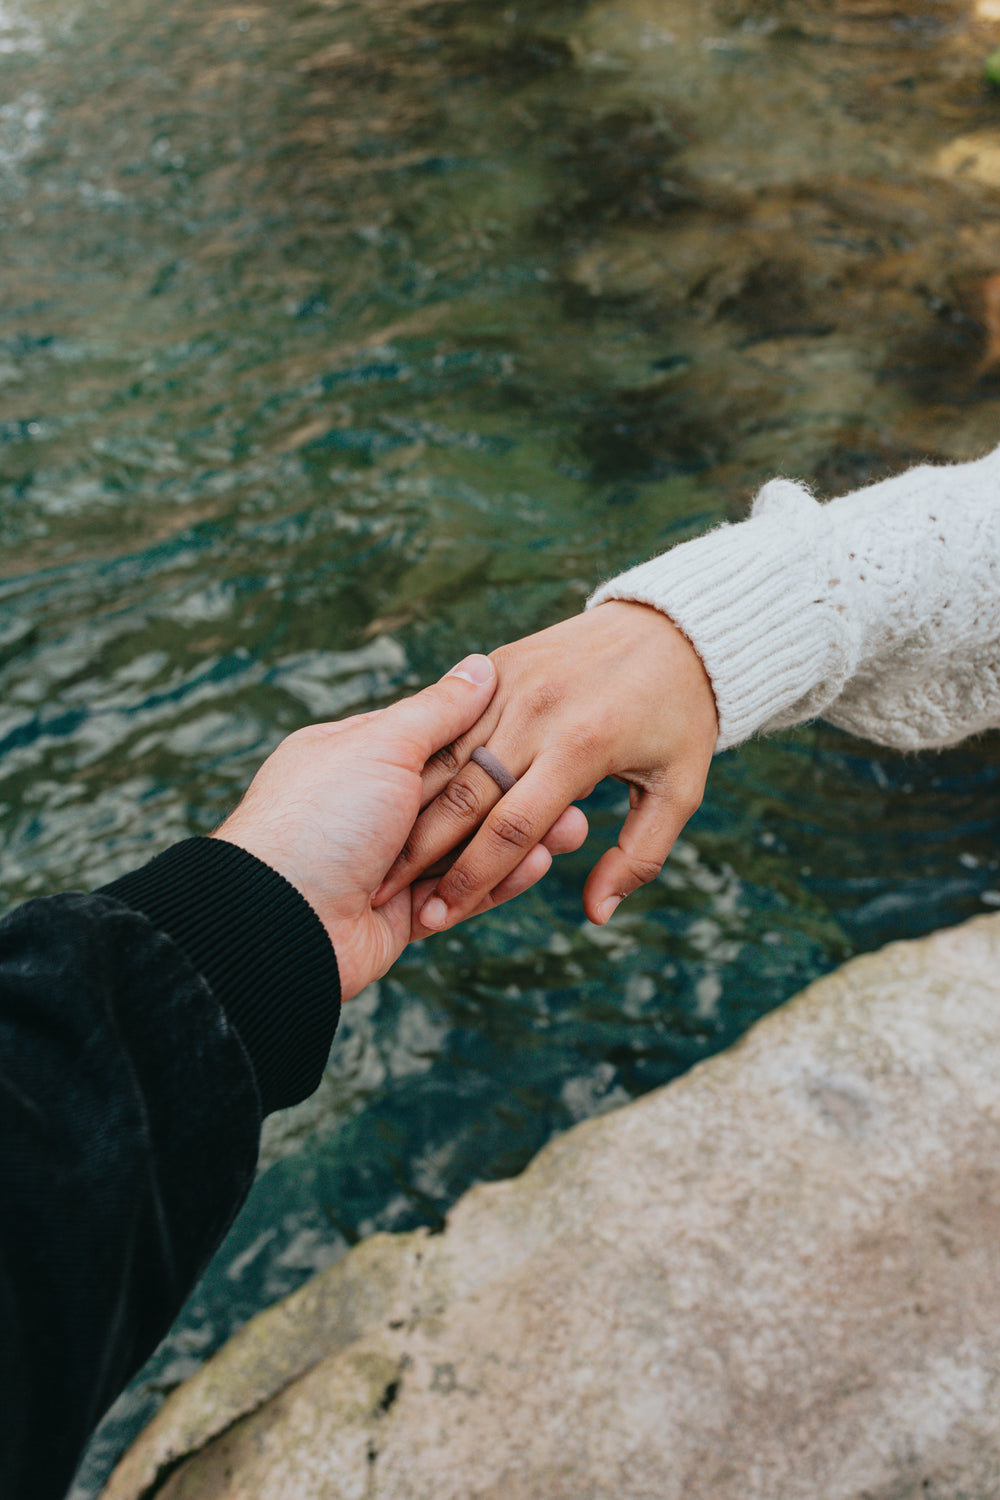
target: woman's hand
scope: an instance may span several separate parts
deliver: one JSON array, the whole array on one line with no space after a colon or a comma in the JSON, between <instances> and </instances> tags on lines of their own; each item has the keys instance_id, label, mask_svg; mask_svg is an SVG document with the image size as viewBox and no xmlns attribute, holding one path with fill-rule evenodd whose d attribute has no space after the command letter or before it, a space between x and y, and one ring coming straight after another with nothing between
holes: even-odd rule
<instances>
[{"instance_id":1,"label":"woman's hand","mask_svg":"<svg viewBox=\"0 0 1000 1500\"><path fill-rule=\"evenodd\" d=\"M376 898L376 904L390 901L457 847L471 839L428 895L414 904L416 936L448 927L476 910L554 826L573 801L590 793L603 777L614 776L630 785L630 808L615 847L604 852L585 884L584 908L591 921L603 925L624 897L657 875L681 829L700 804L718 732L714 695L700 658L686 637L660 612L640 603L613 601L493 652L500 688L474 727L431 759L424 774L425 795L434 797L420 816ZM519 780L504 796L492 778L468 758L477 746L486 746Z\"/></svg>"},{"instance_id":2,"label":"woman's hand","mask_svg":"<svg viewBox=\"0 0 1000 1500\"><path fill-rule=\"evenodd\" d=\"M286 738L260 769L238 807L214 835L243 847L283 875L315 909L334 945L345 1001L388 970L409 940L414 927L414 904L428 895L434 881L426 881L413 892L401 882L375 911L372 899L431 792L425 781L425 764L433 753L477 723L496 687L496 672L488 657L471 656L433 686L386 709L300 730ZM517 858L468 911L490 908L532 886L550 867L553 854L579 848L588 832L584 814L575 808L545 831L545 841L520 851Z\"/></svg>"}]
</instances>

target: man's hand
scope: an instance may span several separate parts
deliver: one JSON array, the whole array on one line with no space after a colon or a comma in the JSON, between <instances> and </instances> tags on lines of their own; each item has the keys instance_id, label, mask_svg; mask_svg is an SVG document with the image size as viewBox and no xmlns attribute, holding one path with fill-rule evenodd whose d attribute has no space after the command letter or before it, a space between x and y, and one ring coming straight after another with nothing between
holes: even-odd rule
<instances>
[{"instance_id":1,"label":"man's hand","mask_svg":"<svg viewBox=\"0 0 1000 1500\"><path fill-rule=\"evenodd\" d=\"M487 893L503 882L575 799L588 795L602 778L613 775L630 785L630 809L615 848L606 851L590 874L584 890L584 910L595 924L606 922L623 897L656 876L684 824L700 804L718 733L714 694L700 659L687 638L661 613L645 605L614 600L493 653L501 685L479 722L428 764L424 787L437 798L425 809L376 899L388 902L459 845L471 839L422 905L415 902L416 936L447 927L478 909ZM504 796L487 773L468 759L477 746L487 746L519 780Z\"/></svg>"},{"instance_id":2,"label":"man's hand","mask_svg":"<svg viewBox=\"0 0 1000 1500\"><path fill-rule=\"evenodd\" d=\"M486 708L496 687L496 669L487 657L472 655L432 687L391 707L335 723L315 725L292 733L263 764L238 807L213 835L243 847L283 875L315 909L334 944L344 1000L387 971L411 937L414 896L407 882L375 911L371 899L398 854L422 806L437 789L426 780L425 764L435 752L470 729ZM475 904L483 911L529 888L550 868L552 854L578 848L588 832L584 815L575 807L514 863ZM414 893L422 901L434 882L428 881Z\"/></svg>"}]
</instances>

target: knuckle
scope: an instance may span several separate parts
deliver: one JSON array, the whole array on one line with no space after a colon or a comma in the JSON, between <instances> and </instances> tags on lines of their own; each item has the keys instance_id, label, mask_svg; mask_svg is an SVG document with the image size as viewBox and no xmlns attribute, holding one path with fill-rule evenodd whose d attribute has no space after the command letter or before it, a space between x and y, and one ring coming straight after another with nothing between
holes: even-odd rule
<instances>
[{"instance_id":1,"label":"knuckle","mask_svg":"<svg viewBox=\"0 0 1000 1500\"><path fill-rule=\"evenodd\" d=\"M699 809L702 803L704 794L704 784L699 782L692 782L688 781L675 786L673 800L678 811L685 821L691 818Z\"/></svg>"},{"instance_id":2,"label":"knuckle","mask_svg":"<svg viewBox=\"0 0 1000 1500\"><path fill-rule=\"evenodd\" d=\"M531 847L538 840L528 818L516 812L510 811L497 815L491 822L491 833L500 841L519 850Z\"/></svg>"},{"instance_id":3,"label":"knuckle","mask_svg":"<svg viewBox=\"0 0 1000 1500\"><path fill-rule=\"evenodd\" d=\"M478 890L479 881L474 871L458 861L448 872L446 877L440 883L439 892L446 896L447 904L462 904Z\"/></svg>"},{"instance_id":4,"label":"knuckle","mask_svg":"<svg viewBox=\"0 0 1000 1500\"><path fill-rule=\"evenodd\" d=\"M597 760L603 760L606 746L605 730L601 725L590 722L576 724L564 737L564 744L575 759L591 765Z\"/></svg>"},{"instance_id":5,"label":"knuckle","mask_svg":"<svg viewBox=\"0 0 1000 1500\"><path fill-rule=\"evenodd\" d=\"M291 749L300 748L307 748L322 741L322 736L318 725L307 725L298 727L287 734L282 741L279 747Z\"/></svg>"},{"instance_id":6,"label":"knuckle","mask_svg":"<svg viewBox=\"0 0 1000 1500\"><path fill-rule=\"evenodd\" d=\"M449 776L454 776L461 767L453 745L446 745L434 753L428 760L426 769L443 771Z\"/></svg>"},{"instance_id":7,"label":"knuckle","mask_svg":"<svg viewBox=\"0 0 1000 1500\"><path fill-rule=\"evenodd\" d=\"M700 789L688 793L686 797L682 798L681 808L685 821L689 820L701 807L703 800L703 793Z\"/></svg>"},{"instance_id":8,"label":"knuckle","mask_svg":"<svg viewBox=\"0 0 1000 1500\"><path fill-rule=\"evenodd\" d=\"M443 807L459 820L464 823L477 820L479 815L479 805L477 797L473 789L461 779L456 777L441 792L439 800Z\"/></svg>"},{"instance_id":9,"label":"knuckle","mask_svg":"<svg viewBox=\"0 0 1000 1500\"><path fill-rule=\"evenodd\" d=\"M640 884L650 883L658 877L662 869L662 862L654 858L644 856L630 855L629 860L631 871Z\"/></svg>"},{"instance_id":10,"label":"knuckle","mask_svg":"<svg viewBox=\"0 0 1000 1500\"><path fill-rule=\"evenodd\" d=\"M394 863L394 869L398 871L406 870L412 865L420 864L421 852L416 840L411 836L406 839Z\"/></svg>"},{"instance_id":11,"label":"knuckle","mask_svg":"<svg viewBox=\"0 0 1000 1500\"><path fill-rule=\"evenodd\" d=\"M558 690L549 684L539 684L528 690L523 703L523 708L529 719L539 720L549 717L560 702L561 695Z\"/></svg>"},{"instance_id":12,"label":"knuckle","mask_svg":"<svg viewBox=\"0 0 1000 1500\"><path fill-rule=\"evenodd\" d=\"M505 644L494 649L489 654L498 672L498 676L502 676L506 668L516 659L517 653L513 644Z\"/></svg>"}]
</instances>

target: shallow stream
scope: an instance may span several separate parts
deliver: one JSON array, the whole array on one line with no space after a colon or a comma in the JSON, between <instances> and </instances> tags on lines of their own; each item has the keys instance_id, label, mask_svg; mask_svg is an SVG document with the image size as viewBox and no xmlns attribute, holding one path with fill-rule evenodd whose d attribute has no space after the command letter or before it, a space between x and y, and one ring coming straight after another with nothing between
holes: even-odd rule
<instances>
[{"instance_id":1,"label":"shallow stream","mask_svg":"<svg viewBox=\"0 0 1000 1500\"><path fill-rule=\"evenodd\" d=\"M1000 36L965 3L536 0L530 7L459 0L322 0L201 6L192 0L8 0L0 5L0 792L3 901L105 881L186 833L210 830L278 739L297 724L383 703L426 682L470 650L490 648L577 610L596 581L629 562L744 511L758 483L783 471L832 496L920 458L972 458L1000 441L1000 102L981 82L981 58ZM582 879L622 819L625 791L609 782L590 799L592 840L526 899L413 953L347 1009L320 1095L268 1126L263 1172L246 1211L166 1345L99 1435L76 1493L90 1496L127 1433L241 1321L374 1230L436 1224L470 1182L517 1172L552 1133L672 1078L849 954L1000 906L997 738L937 756L903 757L815 725L720 757L702 807L657 883L632 898L604 931L583 921Z\"/></svg>"}]
</instances>

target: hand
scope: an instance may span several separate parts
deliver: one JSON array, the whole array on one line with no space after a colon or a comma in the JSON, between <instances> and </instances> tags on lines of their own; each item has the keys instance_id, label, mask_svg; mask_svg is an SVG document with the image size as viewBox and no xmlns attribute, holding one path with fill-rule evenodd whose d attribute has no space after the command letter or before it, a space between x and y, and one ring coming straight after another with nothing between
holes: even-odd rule
<instances>
[{"instance_id":1,"label":"hand","mask_svg":"<svg viewBox=\"0 0 1000 1500\"><path fill-rule=\"evenodd\" d=\"M398 854L423 804L434 794L426 779L425 762L441 747L470 729L485 710L496 687L496 670L488 658L472 655L432 687L387 709L302 729L286 738L259 770L240 804L213 835L246 849L283 875L315 909L334 945L341 979L342 998L348 999L386 972L411 938L414 897L422 901L434 882L427 881L414 892L402 885L375 911L371 899ZM558 821L536 848L521 850L519 857L475 906L482 911L532 886L550 867L552 854L578 848L587 834L586 819L577 808Z\"/></svg>"},{"instance_id":2,"label":"hand","mask_svg":"<svg viewBox=\"0 0 1000 1500\"><path fill-rule=\"evenodd\" d=\"M492 653L501 683L487 710L469 732L435 756L427 768L424 786L437 795L418 820L375 902L389 901L454 848L475 834L422 905L416 904L415 936L448 927L478 908L489 891L509 876L576 798L587 795L603 777L614 776L630 784L630 808L616 846L603 854L584 885L584 909L592 922L603 925L624 897L657 875L681 829L700 804L719 729L714 696L701 660L686 637L660 612L640 603L612 601ZM485 745L520 779L506 794L468 756L476 746Z\"/></svg>"}]
</instances>

